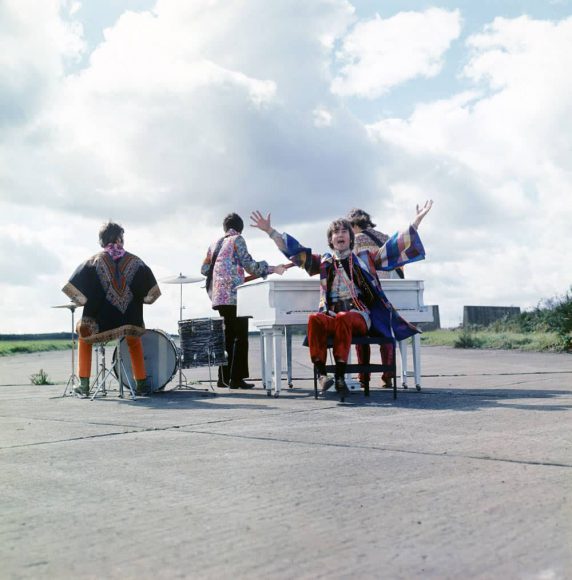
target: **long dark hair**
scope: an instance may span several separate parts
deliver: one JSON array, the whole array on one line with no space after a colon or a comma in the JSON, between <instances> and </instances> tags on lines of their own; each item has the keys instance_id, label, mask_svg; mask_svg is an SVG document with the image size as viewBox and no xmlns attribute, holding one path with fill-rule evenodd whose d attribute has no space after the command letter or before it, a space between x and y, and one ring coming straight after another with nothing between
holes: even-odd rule
<instances>
[{"instance_id":1,"label":"long dark hair","mask_svg":"<svg viewBox=\"0 0 572 580\"><path fill-rule=\"evenodd\" d=\"M361 209L357 208L352 208L348 214L347 219L350 221L352 225L357 226L362 229L372 228L376 227L376 224L372 222L370 214Z\"/></svg>"},{"instance_id":2,"label":"long dark hair","mask_svg":"<svg viewBox=\"0 0 572 580\"><path fill-rule=\"evenodd\" d=\"M99 242L102 248L111 243L115 243L119 237L120 238L123 239L124 230L122 226L116 223L110 221L103 224L99 231Z\"/></svg>"}]
</instances>

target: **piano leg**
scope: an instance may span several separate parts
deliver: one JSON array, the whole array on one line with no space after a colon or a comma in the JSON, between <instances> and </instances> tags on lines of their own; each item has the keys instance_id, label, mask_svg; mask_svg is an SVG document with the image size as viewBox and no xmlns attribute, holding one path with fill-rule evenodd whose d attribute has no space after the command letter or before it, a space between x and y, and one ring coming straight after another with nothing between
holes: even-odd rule
<instances>
[{"instance_id":1,"label":"piano leg","mask_svg":"<svg viewBox=\"0 0 572 580\"><path fill-rule=\"evenodd\" d=\"M273 341L273 359L274 381L274 397L279 397L281 389L282 361L282 343L283 331L282 327L273 327L272 331Z\"/></svg>"},{"instance_id":2,"label":"piano leg","mask_svg":"<svg viewBox=\"0 0 572 580\"><path fill-rule=\"evenodd\" d=\"M265 328L260 330L263 343L262 347L264 354L263 370L262 372L264 388L266 391L267 396L271 396L272 387L273 353L272 328Z\"/></svg>"},{"instance_id":3,"label":"piano leg","mask_svg":"<svg viewBox=\"0 0 572 580\"><path fill-rule=\"evenodd\" d=\"M287 327L289 326L284 326L284 332L286 340L286 348L287 370L287 383L289 388L293 388L292 375L292 331Z\"/></svg>"},{"instance_id":4,"label":"piano leg","mask_svg":"<svg viewBox=\"0 0 572 580\"><path fill-rule=\"evenodd\" d=\"M259 334L260 338L260 346L261 368L261 375L262 387L266 390L266 366L265 343L265 334L263 330L260 330Z\"/></svg>"},{"instance_id":5,"label":"piano leg","mask_svg":"<svg viewBox=\"0 0 572 580\"><path fill-rule=\"evenodd\" d=\"M408 369L407 352L407 339L405 340L399 341L399 347L401 358L401 365L402 385L404 389L408 388L407 380L408 376L408 372L407 367Z\"/></svg>"},{"instance_id":6,"label":"piano leg","mask_svg":"<svg viewBox=\"0 0 572 580\"><path fill-rule=\"evenodd\" d=\"M415 383L417 391L421 391L421 353L420 334L415 334L412 338L412 346L414 366L414 373Z\"/></svg>"}]
</instances>

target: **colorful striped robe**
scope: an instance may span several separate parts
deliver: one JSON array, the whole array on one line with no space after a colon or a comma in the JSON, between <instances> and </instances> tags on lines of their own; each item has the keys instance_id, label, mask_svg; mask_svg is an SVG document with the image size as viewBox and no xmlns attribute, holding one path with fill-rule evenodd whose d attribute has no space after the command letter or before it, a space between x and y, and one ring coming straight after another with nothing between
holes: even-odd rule
<instances>
[{"instance_id":1,"label":"colorful striped robe","mask_svg":"<svg viewBox=\"0 0 572 580\"><path fill-rule=\"evenodd\" d=\"M371 324L368 334L393 337L397 340L403 340L421 331L401 317L386 297L375 270L389 270L426 258L423 245L416 229L411 225L408 230L396 233L376 252L363 251L353 255L355 285L359 287L364 302L370 314ZM320 295L319 312L325 312L331 309L331 286L334 275L334 257L329 253L321 255L312 253L311 249L303 246L294 238L286 233L281 234L274 229L270 235L280 250L289 260L305 270L310 275L320 274Z\"/></svg>"}]
</instances>

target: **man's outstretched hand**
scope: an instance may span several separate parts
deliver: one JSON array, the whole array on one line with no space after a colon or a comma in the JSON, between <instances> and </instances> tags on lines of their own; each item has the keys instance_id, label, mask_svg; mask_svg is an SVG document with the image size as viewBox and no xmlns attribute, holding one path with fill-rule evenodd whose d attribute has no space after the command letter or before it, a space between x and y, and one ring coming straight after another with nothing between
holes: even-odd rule
<instances>
[{"instance_id":1,"label":"man's outstretched hand","mask_svg":"<svg viewBox=\"0 0 572 580\"><path fill-rule=\"evenodd\" d=\"M421 222L431 209L433 204L433 200L427 200L421 209L420 206L416 204L416 217L412 224L417 230Z\"/></svg>"},{"instance_id":2,"label":"man's outstretched hand","mask_svg":"<svg viewBox=\"0 0 572 580\"><path fill-rule=\"evenodd\" d=\"M251 213L250 218L251 222L250 226L260 229L265 232L269 234L272 230L271 221L271 216L270 212L265 218L259 210L256 210Z\"/></svg>"}]
</instances>

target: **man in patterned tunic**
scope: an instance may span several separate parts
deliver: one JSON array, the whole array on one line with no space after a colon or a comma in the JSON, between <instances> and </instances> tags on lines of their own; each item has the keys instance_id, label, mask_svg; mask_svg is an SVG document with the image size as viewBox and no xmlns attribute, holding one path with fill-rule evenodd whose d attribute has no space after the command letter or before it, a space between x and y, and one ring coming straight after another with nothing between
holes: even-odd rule
<instances>
[{"instance_id":1,"label":"man in patterned tunic","mask_svg":"<svg viewBox=\"0 0 572 580\"><path fill-rule=\"evenodd\" d=\"M359 208L352 208L346 217L350 221L355 236L354 245L354 252L357 254L366 250L370 252L375 252L389 240L389 235L375 229L376 224L372 222L370 214ZM380 344L380 352L382 363L389 365L393 364L395 354L395 350L392 344ZM393 270L378 270L377 275L380 280L391 279L403 279L404 275L403 268L398 267ZM370 347L367 343L363 345L356 345L356 349L358 356L360 362L370 361ZM387 371L382 374L382 386L386 388L390 388L394 374L391 372ZM369 381L369 376L360 374L359 379L362 384L366 381Z\"/></svg>"},{"instance_id":2,"label":"man in patterned tunic","mask_svg":"<svg viewBox=\"0 0 572 580\"><path fill-rule=\"evenodd\" d=\"M150 268L140 258L124 250L124 229L117 223L110 222L103 225L99 233L99 241L103 250L82 263L76 270L62 290L76 305L83 306L82 318L77 325L79 340L78 356L80 385L73 390L77 395L88 396L92 357L92 344L125 337L128 344L134 377L136 381L136 394L142 395L147 393L146 376L141 337L145 331L143 316L143 304L152 304L161 294L155 278Z\"/></svg>"},{"instance_id":3,"label":"man in patterned tunic","mask_svg":"<svg viewBox=\"0 0 572 580\"><path fill-rule=\"evenodd\" d=\"M256 262L249 253L242 232L244 226L243 221L237 213L230 213L223 219L223 228L225 235L210 246L201 268L201 273L207 277L207 290L212 302L212 308L218 311L224 320L225 334L225 344L228 357L227 364L219 366L219 372L217 386L223 388L228 386L233 389L244 389L253 388L253 384L243 381L249 376L248 357L248 317L237 317L237 287L245 281L245 271L254 276L266 278L268 274L276 273L282 275L285 269L283 265L271 266L265 261Z\"/></svg>"}]
</instances>

